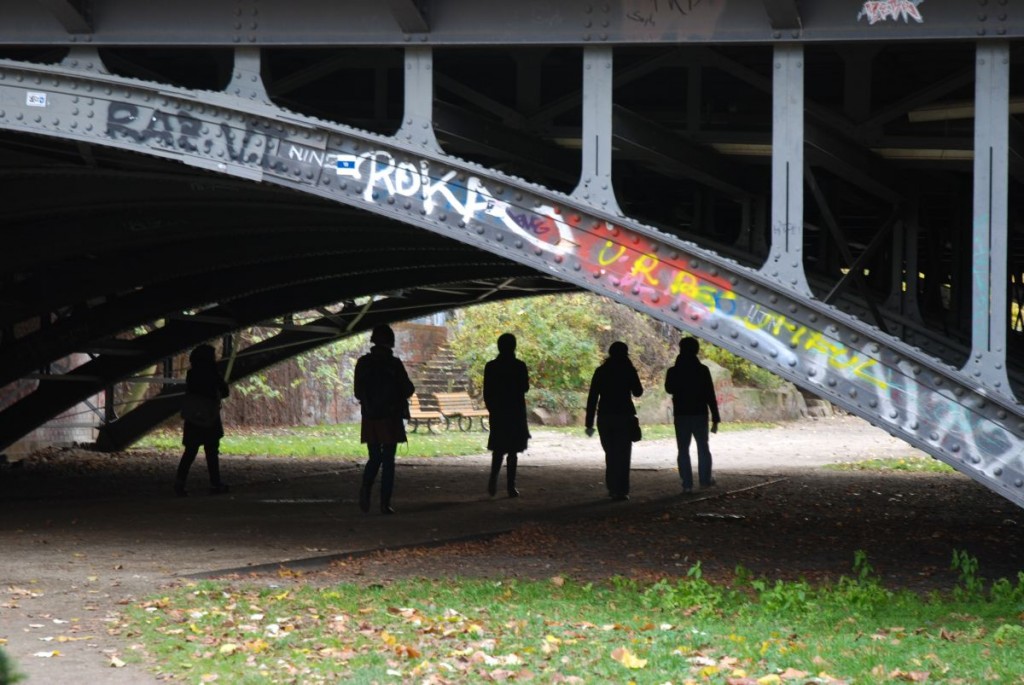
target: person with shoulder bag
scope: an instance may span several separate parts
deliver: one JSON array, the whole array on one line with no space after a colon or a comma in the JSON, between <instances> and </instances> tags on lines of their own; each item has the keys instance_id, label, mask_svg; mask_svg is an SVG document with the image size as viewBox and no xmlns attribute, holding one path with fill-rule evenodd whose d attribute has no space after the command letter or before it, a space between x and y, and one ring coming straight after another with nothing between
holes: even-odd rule
<instances>
[{"instance_id":1,"label":"person with shoulder bag","mask_svg":"<svg viewBox=\"0 0 1024 685\"><path fill-rule=\"evenodd\" d=\"M594 434L595 417L601 444L605 453L606 469L605 481L611 498L618 501L629 500L631 455L632 443L640 439L640 428L632 398L643 395L643 388L637 371L628 356L628 347L625 342L617 341L610 345L607 359L595 370L590 386L586 409L585 430L588 437Z\"/></svg>"}]
</instances>

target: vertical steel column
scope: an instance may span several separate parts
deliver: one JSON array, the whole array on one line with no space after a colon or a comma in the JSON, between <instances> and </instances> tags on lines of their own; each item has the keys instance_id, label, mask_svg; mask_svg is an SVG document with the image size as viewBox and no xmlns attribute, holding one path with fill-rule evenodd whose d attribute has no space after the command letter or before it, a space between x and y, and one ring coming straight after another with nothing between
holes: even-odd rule
<instances>
[{"instance_id":1,"label":"vertical steel column","mask_svg":"<svg viewBox=\"0 0 1024 685\"><path fill-rule=\"evenodd\" d=\"M428 47L410 47L405 49L404 114L401 127L396 134L397 138L432 151L441 152L433 127L433 89L432 49Z\"/></svg>"},{"instance_id":2,"label":"vertical steel column","mask_svg":"<svg viewBox=\"0 0 1024 685\"><path fill-rule=\"evenodd\" d=\"M776 45L773 57L772 195L771 213L772 239L768 261L762 266L761 272L792 290L810 295L803 264L803 217L804 121L804 90L803 47L799 45Z\"/></svg>"},{"instance_id":3,"label":"vertical steel column","mask_svg":"<svg viewBox=\"0 0 1024 685\"><path fill-rule=\"evenodd\" d=\"M1007 300L1007 248L1009 93L1009 44L1003 41L977 43L975 106L972 274L972 352L964 370L1001 394L1013 397L1006 372Z\"/></svg>"},{"instance_id":4,"label":"vertical steel column","mask_svg":"<svg viewBox=\"0 0 1024 685\"><path fill-rule=\"evenodd\" d=\"M271 103L263 82L261 70L261 53L258 47L240 47L234 49L234 64L232 72L232 78L226 89L226 93L267 104Z\"/></svg>"},{"instance_id":5,"label":"vertical steel column","mask_svg":"<svg viewBox=\"0 0 1024 685\"><path fill-rule=\"evenodd\" d=\"M622 214L615 197L612 179L612 116L613 94L613 49L607 46L584 48L582 115L582 155L581 178L572 196L590 205L618 214Z\"/></svg>"},{"instance_id":6,"label":"vertical steel column","mask_svg":"<svg viewBox=\"0 0 1024 685\"><path fill-rule=\"evenodd\" d=\"M918 293L920 286L919 274L918 235L920 230L919 221L919 212L920 198L915 194L907 199L893 230L892 247L893 251L890 294L885 306L899 312L904 318L916 322L922 321L918 303Z\"/></svg>"}]
</instances>

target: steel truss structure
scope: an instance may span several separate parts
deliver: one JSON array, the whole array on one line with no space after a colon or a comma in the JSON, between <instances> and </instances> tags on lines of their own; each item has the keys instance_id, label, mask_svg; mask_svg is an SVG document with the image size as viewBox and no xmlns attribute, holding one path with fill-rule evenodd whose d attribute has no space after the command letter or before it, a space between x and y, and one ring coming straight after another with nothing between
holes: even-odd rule
<instances>
[{"instance_id":1,"label":"steel truss structure","mask_svg":"<svg viewBox=\"0 0 1024 685\"><path fill-rule=\"evenodd\" d=\"M1021 122L1024 88L1015 85L1024 20L1019 0L940 4L916 0L838 3L783 0L470 3L462 0L392 0L374 7L320 0L243 0L234 4L183 2L158 10L125 0L8 2L0 16L0 167L5 193L4 251L0 255L0 388L38 386L0 405L0 449L74 404L200 341L269 322L280 334L240 353L231 379L379 323L490 300L578 289L595 291L727 349L884 428L1024 507L1024 409L1014 395L1021 374ZM99 446L118 450L175 412L174 388L120 417L108 415ZM75 351L93 360L60 374L51 365ZM322 319L293 325L288 313L320 308Z\"/></svg>"}]
</instances>

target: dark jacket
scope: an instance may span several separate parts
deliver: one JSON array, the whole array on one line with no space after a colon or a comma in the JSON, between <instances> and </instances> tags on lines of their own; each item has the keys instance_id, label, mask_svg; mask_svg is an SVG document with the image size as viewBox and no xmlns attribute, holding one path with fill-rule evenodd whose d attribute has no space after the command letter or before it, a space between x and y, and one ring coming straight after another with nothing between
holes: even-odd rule
<instances>
[{"instance_id":1,"label":"dark jacket","mask_svg":"<svg viewBox=\"0 0 1024 685\"><path fill-rule=\"evenodd\" d=\"M484 369L483 392L484 403L489 413L490 423L488 445L489 450L504 453L520 452L525 450L530 436L528 428L525 395L530 388L527 365L512 354L501 353L497 358L488 362Z\"/></svg>"},{"instance_id":2,"label":"dark jacket","mask_svg":"<svg viewBox=\"0 0 1024 685\"><path fill-rule=\"evenodd\" d=\"M674 366L669 368L666 374L665 391L673 397L673 413L677 416L686 416L707 415L710 409L712 422L721 423L716 395L710 370L693 355L679 355Z\"/></svg>"},{"instance_id":3,"label":"dark jacket","mask_svg":"<svg viewBox=\"0 0 1024 685\"><path fill-rule=\"evenodd\" d=\"M644 392L637 371L627 357L623 359L608 359L595 370L591 383L587 403L585 425L589 428L594 427L595 413L600 421L601 416L620 415L634 416L636 411L631 397L640 397Z\"/></svg>"},{"instance_id":4,"label":"dark jacket","mask_svg":"<svg viewBox=\"0 0 1024 685\"><path fill-rule=\"evenodd\" d=\"M410 417L408 400L416 390L401 360L393 355L392 350L386 346L374 345L369 353L359 357L354 370L354 395L361 405L363 420L388 419L401 419Z\"/></svg>"},{"instance_id":5,"label":"dark jacket","mask_svg":"<svg viewBox=\"0 0 1024 685\"><path fill-rule=\"evenodd\" d=\"M186 392L209 398L218 402L229 395L229 387L219 373L215 365L204 365L191 367L186 374ZM224 434L223 426L219 414L217 420L213 425L203 426L188 421L184 422L182 443L186 445L203 444L222 438Z\"/></svg>"}]
</instances>

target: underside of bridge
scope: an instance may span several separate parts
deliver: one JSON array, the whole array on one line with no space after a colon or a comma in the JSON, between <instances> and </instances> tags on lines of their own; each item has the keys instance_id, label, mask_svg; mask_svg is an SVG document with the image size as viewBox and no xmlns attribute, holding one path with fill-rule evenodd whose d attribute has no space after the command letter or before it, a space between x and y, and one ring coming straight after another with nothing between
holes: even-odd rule
<instances>
[{"instance_id":1,"label":"underside of bridge","mask_svg":"<svg viewBox=\"0 0 1024 685\"><path fill-rule=\"evenodd\" d=\"M0 450L75 405L96 406L101 449L120 449L178 411L176 385L121 416L112 387L201 342L260 325L279 333L236 354L231 380L375 325L493 300L585 289L605 295L735 352L909 441L1020 505L1024 505L1024 409L1013 394L1023 392L1024 209L1024 80L1017 76L1024 58L1024 0L966 3L757 0L478 3L467 0L392 0L371 6L315 0L253 0L230 4L182 0L162 10L127 0L21 0L0 6L0 164L3 249L0 253Z\"/></svg>"}]
</instances>

